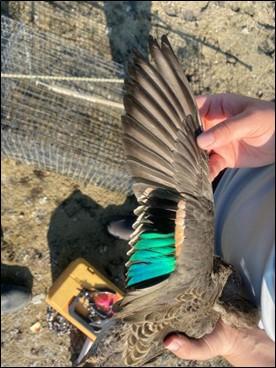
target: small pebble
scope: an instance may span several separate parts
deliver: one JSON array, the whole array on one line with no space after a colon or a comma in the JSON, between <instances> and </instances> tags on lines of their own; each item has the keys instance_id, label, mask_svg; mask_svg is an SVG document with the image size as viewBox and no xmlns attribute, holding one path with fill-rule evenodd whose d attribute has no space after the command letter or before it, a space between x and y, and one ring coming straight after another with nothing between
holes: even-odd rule
<instances>
[{"instance_id":1,"label":"small pebble","mask_svg":"<svg viewBox=\"0 0 276 368\"><path fill-rule=\"evenodd\" d=\"M257 93L257 95L260 99L263 95L263 91L259 90Z\"/></svg>"},{"instance_id":2,"label":"small pebble","mask_svg":"<svg viewBox=\"0 0 276 368\"><path fill-rule=\"evenodd\" d=\"M39 204L43 204L47 203L48 199L46 196L44 197L40 199L39 199L38 203L39 201Z\"/></svg>"},{"instance_id":3,"label":"small pebble","mask_svg":"<svg viewBox=\"0 0 276 368\"><path fill-rule=\"evenodd\" d=\"M231 11L232 9L234 12L238 12L240 11L240 7L239 4L236 3L238 2L232 1L230 4Z\"/></svg>"},{"instance_id":4,"label":"small pebble","mask_svg":"<svg viewBox=\"0 0 276 368\"><path fill-rule=\"evenodd\" d=\"M241 32L244 34L249 34L249 31L247 27L243 27L245 28L242 28Z\"/></svg>"},{"instance_id":5,"label":"small pebble","mask_svg":"<svg viewBox=\"0 0 276 368\"><path fill-rule=\"evenodd\" d=\"M30 328L31 332L34 333L38 333L42 330L42 326L40 322L37 322L33 324Z\"/></svg>"},{"instance_id":6,"label":"small pebble","mask_svg":"<svg viewBox=\"0 0 276 368\"><path fill-rule=\"evenodd\" d=\"M229 56L231 57L227 57L227 61L226 59L227 63L232 64L236 64L237 62L237 60L233 57Z\"/></svg>"},{"instance_id":7,"label":"small pebble","mask_svg":"<svg viewBox=\"0 0 276 368\"><path fill-rule=\"evenodd\" d=\"M41 293L43 294L39 294L33 297L32 299L32 303L35 304L40 304L44 301L45 297L45 294Z\"/></svg>"}]
</instances>

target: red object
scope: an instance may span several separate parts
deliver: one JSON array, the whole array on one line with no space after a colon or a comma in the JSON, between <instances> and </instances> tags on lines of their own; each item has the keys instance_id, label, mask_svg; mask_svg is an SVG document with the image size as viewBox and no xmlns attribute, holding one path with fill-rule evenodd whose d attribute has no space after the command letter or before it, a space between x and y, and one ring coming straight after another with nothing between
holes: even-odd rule
<instances>
[{"instance_id":1,"label":"red object","mask_svg":"<svg viewBox=\"0 0 276 368\"><path fill-rule=\"evenodd\" d=\"M94 295L93 299L95 303L97 308L98 308L106 313L108 313L112 312L112 305L116 302L118 298L117 298L116 294L111 293L107 292L100 292L95 295Z\"/></svg>"}]
</instances>

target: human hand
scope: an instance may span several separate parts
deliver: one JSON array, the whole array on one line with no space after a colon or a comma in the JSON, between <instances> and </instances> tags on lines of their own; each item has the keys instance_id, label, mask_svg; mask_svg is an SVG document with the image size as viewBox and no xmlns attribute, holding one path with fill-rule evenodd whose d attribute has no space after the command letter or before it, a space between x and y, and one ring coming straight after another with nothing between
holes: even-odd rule
<instances>
[{"instance_id":1,"label":"human hand","mask_svg":"<svg viewBox=\"0 0 276 368\"><path fill-rule=\"evenodd\" d=\"M244 328L238 329L231 327L220 320L211 334L205 336L200 339L190 339L180 334L171 335L165 339L164 343L166 348L180 358L190 360L206 360L211 359L217 356L221 356L234 366L243 367L266 367L275 366L275 345L270 338L266 335L265 331L255 328Z\"/></svg>"},{"instance_id":2,"label":"human hand","mask_svg":"<svg viewBox=\"0 0 276 368\"><path fill-rule=\"evenodd\" d=\"M275 130L275 104L271 102L259 100L253 98L232 94L220 94L209 96L200 96L196 98L201 118L203 124L204 132L198 136L197 141L200 148L208 150L209 154L209 161L210 179L213 180L224 168L245 167L254 167L263 166L275 162L275 144L274 140Z\"/></svg>"}]
</instances>

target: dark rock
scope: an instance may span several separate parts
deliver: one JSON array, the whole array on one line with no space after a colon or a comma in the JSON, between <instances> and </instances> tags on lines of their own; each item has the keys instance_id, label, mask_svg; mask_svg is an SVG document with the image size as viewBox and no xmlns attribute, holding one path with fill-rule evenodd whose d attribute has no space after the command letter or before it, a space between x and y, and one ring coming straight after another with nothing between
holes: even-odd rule
<instances>
[{"instance_id":1,"label":"dark rock","mask_svg":"<svg viewBox=\"0 0 276 368\"><path fill-rule=\"evenodd\" d=\"M263 91L259 90L256 95L257 95L257 97L261 98L263 95Z\"/></svg>"}]
</instances>

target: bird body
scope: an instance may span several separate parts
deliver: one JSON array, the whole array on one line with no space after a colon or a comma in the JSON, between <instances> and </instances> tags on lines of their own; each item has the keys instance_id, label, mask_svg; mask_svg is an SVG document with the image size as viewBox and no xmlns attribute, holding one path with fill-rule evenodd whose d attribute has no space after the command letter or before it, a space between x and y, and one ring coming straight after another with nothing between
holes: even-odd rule
<instances>
[{"instance_id":1,"label":"bird body","mask_svg":"<svg viewBox=\"0 0 276 368\"><path fill-rule=\"evenodd\" d=\"M250 325L256 323L256 311L247 304L245 308L239 308L239 301L244 299L236 284L234 292L227 295L225 303L220 300L227 281L231 280L232 268L214 256L214 206L212 190L208 177L208 154L199 149L196 143L196 136L202 129L198 110L187 80L166 36L162 36L161 47L155 39L150 38L151 63L147 62L136 52L125 83L126 93L124 100L125 114L122 118L123 138L129 168L134 180L133 189L139 204L135 212L137 217L130 240L129 259L127 263L127 284L129 291L122 301L118 303L119 310L99 335L94 346L94 355L98 365L140 366L164 352L163 338L173 331L181 332L192 338L199 338L213 330L219 318L227 319L227 315L231 315L231 323Z\"/></svg>"}]
</instances>

